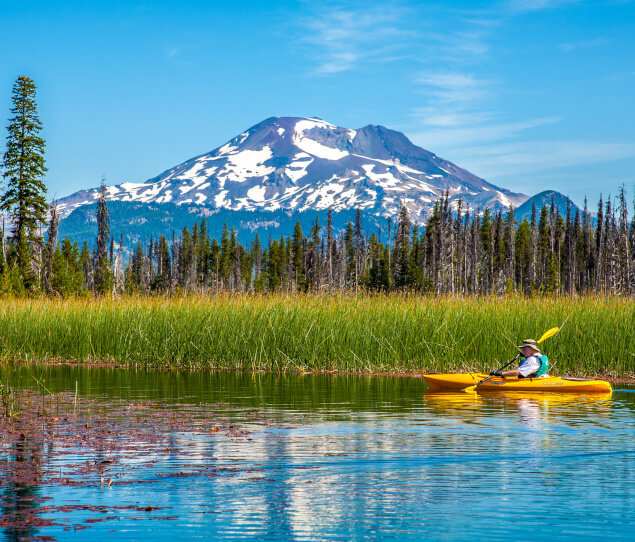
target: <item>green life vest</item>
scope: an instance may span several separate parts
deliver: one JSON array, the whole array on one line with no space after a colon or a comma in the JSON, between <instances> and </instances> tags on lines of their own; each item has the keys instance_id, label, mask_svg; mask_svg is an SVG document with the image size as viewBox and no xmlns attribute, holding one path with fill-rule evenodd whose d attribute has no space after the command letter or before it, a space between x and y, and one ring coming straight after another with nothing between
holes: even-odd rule
<instances>
[{"instance_id":1,"label":"green life vest","mask_svg":"<svg viewBox=\"0 0 635 542\"><path fill-rule=\"evenodd\" d=\"M535 377L539 377L543 375L544 374L546 374L549 366L549 362L547 356L543 355L539 356L539 357L541 364L540 368L536 374Z\"/></svg>"}]
</instances>

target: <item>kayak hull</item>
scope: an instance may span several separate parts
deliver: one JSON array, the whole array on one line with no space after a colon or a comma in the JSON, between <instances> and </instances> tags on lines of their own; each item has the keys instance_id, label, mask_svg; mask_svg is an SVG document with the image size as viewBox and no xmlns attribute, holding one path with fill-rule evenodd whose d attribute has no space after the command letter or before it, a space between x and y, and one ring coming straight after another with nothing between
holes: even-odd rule
<instances>
[{"instance_id":1,"label":"kayak hull","mask_svg":"<svg viewBox=\"0 0 635 542\"><path fill-rule=\"evenodd\" d=\"M612 391L611 385L608 381L588 379L578 379L563 377L529 378L523 379L494 377L479 385L477 389L481 391L521 391L561 393L606 393ZM427 384L432 390L441 391L458 391L474 385L490 376L482 373L448 373L446 374L433 374L423 375Z\"/></svg>"}]
</instances>

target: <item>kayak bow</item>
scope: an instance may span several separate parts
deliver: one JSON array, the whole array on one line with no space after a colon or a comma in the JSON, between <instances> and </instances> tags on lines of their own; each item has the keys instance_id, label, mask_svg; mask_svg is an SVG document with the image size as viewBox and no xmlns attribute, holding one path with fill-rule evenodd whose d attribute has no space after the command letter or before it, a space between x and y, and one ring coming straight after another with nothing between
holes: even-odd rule
<instances>
[{"instance_id":1,"label":"kayak bow","mask_svg":"<svg viewBox=\"0 0 635 542\"><path fill-rule=\"evenodd\" d=\"M613 391L611 385L608 381L570 377L512 378L491 377L491 379L481 383L478 387L478 391L527 391L567 393L585 393L589 392L596 393L600 392L605 393ZM482 373L449 373L447 374L433 374L423 375L428 386L433 390L442 391L463 390L490 376Z\"/></svg>"}]
</instances>

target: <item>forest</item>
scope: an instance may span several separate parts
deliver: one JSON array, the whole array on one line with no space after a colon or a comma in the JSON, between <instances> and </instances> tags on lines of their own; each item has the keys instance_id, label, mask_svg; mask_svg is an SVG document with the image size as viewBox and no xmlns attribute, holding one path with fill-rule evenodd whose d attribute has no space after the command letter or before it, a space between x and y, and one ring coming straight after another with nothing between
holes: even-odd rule
<instances>
[{"instance_id":1,"label":"forest","mask_svg":"<svg viewBox=\"0 0 635 542\"><path fill-rule=\"evenodd\" d=\"M366 233L358 210L356 219L339 232L333 226L330 212L325 225L316 220L308 233L303 231L298 221L292 236L263 240L256 234L248 247L237 241L236 229L226 224L221 234L211 235L204 220L173 234L169 240L163 235L135 247L123 247L123 236L117 240L111 235L106 186L103 178L96 212L97 234L93 245L58 239L59 215L55 202L46 203L44 145L35 99L35 82L22 75L13 86L13 105L2 167L6 185L0 197L0 211L3 221L0 257L0 295L23 296L44 295L58 297L97 295L245 292L249 293L412 292L441 295L563 294L568 295L596 294L630 296L635 292L635 266L631 258L635 242L635 225L628 220L628 205L624 187L616 198L601 199L594 216L585 205L582 211L569 203L564 215L554 203L533 210L529 219L516 220L514 209L465 209L460 199L451 199L448 191L437 201L426 224L413 224L403 201L398 217L387 218L385 231Z\"/></svg>"}]
</instances>

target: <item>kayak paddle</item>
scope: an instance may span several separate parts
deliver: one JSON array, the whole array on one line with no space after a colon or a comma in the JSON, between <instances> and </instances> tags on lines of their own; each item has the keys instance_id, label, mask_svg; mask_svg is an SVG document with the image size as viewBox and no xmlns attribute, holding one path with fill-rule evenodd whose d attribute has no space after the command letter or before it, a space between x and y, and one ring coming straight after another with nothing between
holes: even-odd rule
<instances>
[{"instance_id":1,"label":"kayak paddle","mask_svg":"<svg viewBox=\"0 0 635 542\"><path fill-rule=\"evenodd\" d=\"M559 332L559 327L554 327L545 332L536 343L539 344L545 340L555 335ZM470 386L464 389L465 392L472 392L476 390L479 385L490 380L496 374L492 374L488 377L478 382L476 385ZM521 356L520 351L514 358L495 372L497 373L501 371L513 363L517 358Z\"/></svg>"}]
</instances>

